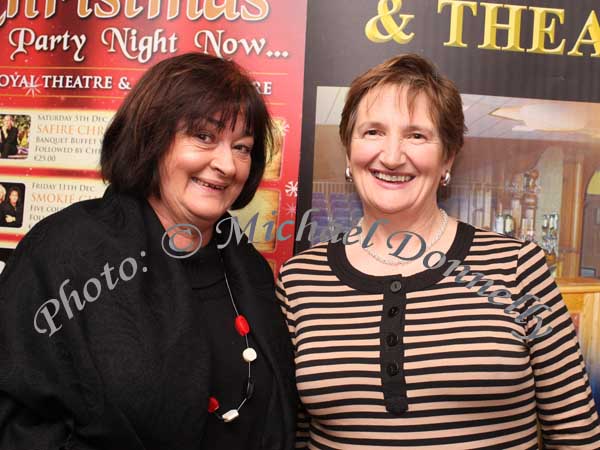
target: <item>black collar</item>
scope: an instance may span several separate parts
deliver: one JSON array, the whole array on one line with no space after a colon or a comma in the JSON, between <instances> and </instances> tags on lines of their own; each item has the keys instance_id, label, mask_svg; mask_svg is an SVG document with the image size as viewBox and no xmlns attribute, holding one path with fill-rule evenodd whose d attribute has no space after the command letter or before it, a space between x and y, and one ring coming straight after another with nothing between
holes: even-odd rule
<instances>
[{"instance_id":1,"label":"black collar","mask_svg":"<svg viewBox=\"0 0 600 450\"><path fill-rule=\"evenodd\" d=\"M421 290L438 282L444 278L443 274L451 264L447 263L436 269L430 269L405 277L398 275L374 276L363 273L350 264L347 258L343 241L328 244L327 254L334 274L345 284L355 289L371 293L382 293L391 280L401 279L406 292ZM463 261L470 249L475 231L474 227L466 223L459 221L454 241L446 254L446 262L453 259Z\"/></svg>"}]
</instances>

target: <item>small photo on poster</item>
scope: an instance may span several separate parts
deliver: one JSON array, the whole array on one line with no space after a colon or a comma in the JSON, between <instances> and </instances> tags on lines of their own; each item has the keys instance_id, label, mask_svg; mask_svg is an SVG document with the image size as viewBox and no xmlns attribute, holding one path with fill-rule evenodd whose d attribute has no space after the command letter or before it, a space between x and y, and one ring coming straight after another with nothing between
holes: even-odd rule
<instances>
[{"instance_id":1,"label":"small photo on poster","mask_svg":"<svg viewBox=\"0 0 600 450\"><path fill-rule=\"evenodd\" d=\"M31 124L31 117L27 115L10 114L0 111L0 159L9 159L11 160L26 159L29 153L29 136Z\"/></svg>"},{"instance_id":2,"label":"small photo on poster","mask_svg":"<svg viewBox=\"0 0 600 450\"><path fill-rule=\"evenodd\" d=\"M23 218L25 191L25 185L21 183L6 182L0 181L0 227L18 228L22 226Z\"/></svg>"},{"instance_id":3,"label":"small photo on poster","mask_svg":"<svg viewBox=\"0 0 600 450\"><path fill-rule=\"evenodd\" d=\"M13 250L12 249L0 248L0 274L1 274L6 266L8 259L10 256Z\"/></svg>"}]
</instances>

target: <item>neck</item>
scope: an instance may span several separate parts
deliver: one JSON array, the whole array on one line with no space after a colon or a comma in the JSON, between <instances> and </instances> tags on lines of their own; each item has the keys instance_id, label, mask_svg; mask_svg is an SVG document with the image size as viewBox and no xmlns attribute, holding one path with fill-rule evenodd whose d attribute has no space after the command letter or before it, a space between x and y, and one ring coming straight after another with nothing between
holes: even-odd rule
<instances>
[{"instance_id":1,"label":"neck","mask_svg":"<svg viewBox=\"0 0 600 450\"><path fill-rule=\"evenodd\" d=\"M383 255L389 254L399 247L406 238L405 231L417 234L425 241L427 247L442 224L441 215L437 203L433 202L429 207L413 214L409 212L394 214L375 215L370 211L365 210L365 214L361 225L362 229L363 244ZM406 251L401 254L413 255L415 250L420 246L419 239L414 239L418 236L413 236L406 245Z\"/></svg>"},{"instance_id":2,"label":"neck","mask_svg":"<svg viewBox=\"0 0 600 450\"><path fill-rule=\"evenodd\" d=\"M191 252L199 247L207 246L212 238L214 223L209 223L196 218L182 217L181 218L175 217L170 213L161 201L154 197L149 197L148 202L158 217L165 230L172 228L169 232L169 236L173 238L174 246L179 249L190 249ZM198 228L201 233L201 237L189 227L174 227L177 225L192 225Z\"/></svg>"}]
</instances>

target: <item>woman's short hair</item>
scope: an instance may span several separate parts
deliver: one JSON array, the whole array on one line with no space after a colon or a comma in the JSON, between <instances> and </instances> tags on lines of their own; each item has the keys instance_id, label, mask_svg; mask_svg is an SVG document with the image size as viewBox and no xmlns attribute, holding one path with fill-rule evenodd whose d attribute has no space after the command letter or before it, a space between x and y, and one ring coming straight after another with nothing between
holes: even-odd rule
<instances>
[{"instance_id":1,"label":"woman's short hair","mask_svg":"<svg viewBox=\"0 0 600 450\"><path fill-rule=\"evenodd\" d=\"M372 90L383 85L394 85L400 87L406 87L409 104L411 110L415 99L421 92L428 99L431 118L435 125L443 145L444 159L455 156L463 146L466 129L460 94L453 82L440 74L432 63L417 54L405 54L390 59L372 68L355 79L351 85L346 100L339 129L340 138L347 151L349 151L360 101Z\"/></svg>"},{"instance_id":2,"label":"woman's short hair","mask_svg":"<svg viewBox=\"0 0 600 450\"><path fill-rule=\"evenodd\" d=\"M267 157L267 142L271 142L271 120L264 101L246 72L235 62L200 53L188 53L161 61L147 71L137 83L119 108L104 135L100 160L102 177L112 185L116 192L127 193L146 198L152 195L160 197L159 163L170 148L178 131L193 136L210 119L218 119L217 127L221 130L227 126L234 127L239 116L245 121L245 132L254 137L249 176L239 196L233 204L232 209L242 208L252 200L264 173Z\"/></svg>"}]
</instances>

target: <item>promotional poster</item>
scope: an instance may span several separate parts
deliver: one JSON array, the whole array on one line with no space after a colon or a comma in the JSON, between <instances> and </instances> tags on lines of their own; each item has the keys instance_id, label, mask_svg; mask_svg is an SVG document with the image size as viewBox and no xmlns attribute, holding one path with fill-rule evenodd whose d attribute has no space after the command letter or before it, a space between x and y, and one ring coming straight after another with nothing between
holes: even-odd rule
<instances>
[{"instance_id":1,"label":"promotional poster","mask_svg":"<svg viewBox=\"0 0 600 450\"><path fill-rule=\"evenodd\" d=\"M15 214L0 222L0 248L9 252L35 223L75 202L102 196L106 187L99 176L98 167L102 136L116 109L145 70L162 59L187 52L202 52L234 60L243 66L255 80L256 88L263 96L273 117L273 141L270 146L271 157L262 184L253 202L243 210L235 212L243 228L257 212L254 242L274 268L292 255L294 240L277 240L266 235L264 223L275 222L275 227L291 219L286 228L292 235L296 207L301 121L306 1L283 4L266 0L186 2L153 0L148 2L120 1L90 2L86 0L60 1L27 1L9 0L0 7L0 40L3 50L0 59L0 113L12 144L4 144L0 164L0 184L7 192L16 191Z\"/></svg>"}]
</instances>

